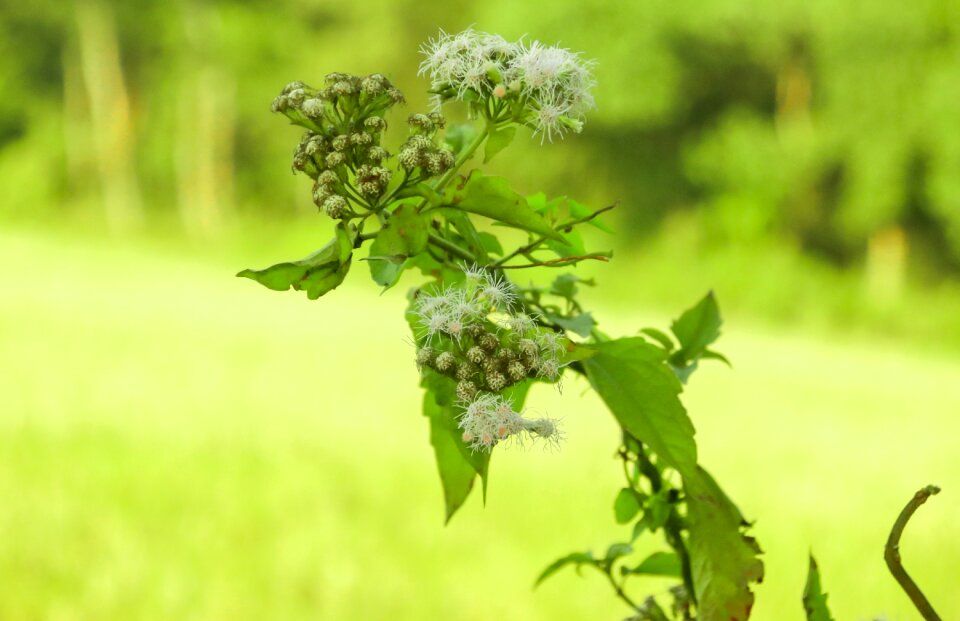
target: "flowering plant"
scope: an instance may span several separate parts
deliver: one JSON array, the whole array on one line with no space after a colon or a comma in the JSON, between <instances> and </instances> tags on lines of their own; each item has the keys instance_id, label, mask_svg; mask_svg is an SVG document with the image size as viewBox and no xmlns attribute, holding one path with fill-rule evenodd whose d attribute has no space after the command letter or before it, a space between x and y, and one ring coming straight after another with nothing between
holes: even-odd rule
<instances>
[{"instance_id":1,"label":"flowering plant","mask_svg":"<svg viewBox=\"0 0 960 621\"><path fill-rule=\"evenodd\" d=\"M312 198L318 209L336 222L334 239L304 259L238 273L275 290L298 289L314 300L338 287L349 272L355 252L369 242L367 261L372 279L386 291L408 270L420 272L428 281L410 291L407 318L412 335L448 521L466 500L479 476L485 491L491 456L500 445L535 440L557 445L563 436L556 420L524 417L523 404L532 382L560 385L564 373L584 377L605 403L621 428L622 440L617 452L625 479L612 502L616 522L630 526L629 537L608 547L603 555L575 551L545 568L537 583L566 566L589 567L603 574L636 620L737 621L748 618L754 599L750 586L764 577L759 546L746 534L750 525L698 460L694 427L678 396L702 360L727 360L711 347L720 334L721 317L712 292L670 324L670 333L647 327L634 337L612 338L598 329L595 319L578 301L579 288L594 283L564 272L546 286L519 286L507 276L515 269L571 267L588 260L608 261L610 252L587 250L577 228L588 225L609 231L599 216L613 207L592 210L570 198L519 194L506 179L463 170L482 146L484 164L509 145L524 126L543 143L582 131L585 113L593 106L591 62L568 50L469 30L455 35L443 33L423 46L420 73L429 77L436 109L407 117L408 136L392 153L383 144L387 113L405 98L383 75L356 76L331 72L320 89L295 81L284 88L272 108L306 130L294 154L293 168L313 179ZM628 591L627 582L644 575L673 577L675 587L639 602ZM814 563L804 601L810 619L829 619ZM442 106L461 101L479 124L447 128ZM648 535L661 535L666 548L643 559L634 558L633 541ZM524 238L510 249L495 228L478 227L475 217L520 231Z\"/></svg>"}]
</instances>

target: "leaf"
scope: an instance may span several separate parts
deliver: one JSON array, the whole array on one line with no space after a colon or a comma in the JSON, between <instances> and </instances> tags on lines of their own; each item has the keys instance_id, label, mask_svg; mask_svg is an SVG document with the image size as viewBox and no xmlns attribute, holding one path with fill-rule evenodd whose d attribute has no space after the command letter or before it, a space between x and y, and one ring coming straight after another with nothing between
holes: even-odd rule
<instances>
[{"instance_id":1,"label":"leaf","mask_svg":"<svg viewBox=\"0 0 960 621\"><path fill-rule=\"evenodd\" d=\"M803 595L803 603L807 621L834 621L827 606L827 594L822 591L820 576L817 564L813 556L810 554L807 579Z\"/></svg>"},{"instance_id":2,"label":"leaf","mask_svg":"<svg viewBox=\"0 0 960 621\"><path fill-rule=\"evenodd\" d=\"M490 133L486 141L484 157L484 163L489 162L494 156L507 147L513 140L516 134L517 129L516 125L510 125L502 128L497 129Z\"/></svg>"},{"instance_id":3,"label":"leaf","mask_svg":"<svg viewBox=\"0 0 960 621\"><path fill-rule=\"evenodd\" d=\"M621 574L640 574L681 578L681 564L678 556L672 552L654 552L635 567L631 568L621 567Z\"/></svg>"},{"instance_id":4,"label":"leaf","mask_svg":"<svg viewBox=\"0 0 960 621\"><path fill-rule=\"evenodd\" d=\"M567 203L570 214L574 219L581 219L591 215L594 212L584 205L572 199L567 198ZM589 224L607 233L613 234L615 232L612 229L597 218L593 218L587 221Z\"/></svg>"},{"instance_id":5,"label":"leaf","mask_svg":"<svg viewBox=\"0 0 960 621\"><path fill-rule=\"evenodd\" d=\"M404 204L398 207L380 230L370 247L370 254L367 258L373 280L378 284L388 288L396 284L405 267L405 260L422 252L426 247L428 236L427 219L417 212L415 206Z\"/></svg>"},{"instance_id":6,"label":"leaf","mask_svg":"<svg viewBox=\"0 0 960 621\"><path fill-rule=\"evenodd\" d=\"M451 149L455 156L459 156L464 150L474 139L477 133L477 129L471 124L459 124L451 126L447 129L444 135L444 141Z\"/></svg>"},{"instance_id":7,"label":"leaf","mask_svg":"<svg viewBox=\"0 0 960 621\"><path fill-rule=\"evenodd\" d=\"M632 553L633 549L631 545L626 543L615 543L610 545L604 558L604 560L608 565L617 559Z\"/></svg>"},{"instance_id":8,"label":"leaf","mask_svg":"<svg viewBox=\"0 0 960 621\"><path fill-rule=\"evenodd\" d=\"M340 224L336 230L336 236L321 249L309 256L301 260L277 264L261 270L246 269L238 273L238 277L250 278L273 290L285 291L291 288L306 292L309 299L314 300L334 289L342 283L350 267L353 242L353 235Z\"/></svg>"},{"instance_id":9,"label":"leaf","mask_svg":"<svg viewBox=\"0 0 960 621\"><path fill-rule=\"evenodd\" d=\"M673 508L668 498L670 489L664 489L658 493L650 496L645 504L645 512L644 519L650 531L654 532L664 526L664 525L669 518Z\"/></svg>"},{"instance_id":10,"label":"leaf","mask_svg":"<svg viewBox=\"0 0 960 621\"><path fill-rule=\"evenodd\" d=\"M565 273L555 278L551 286L550 293L568 300L572 300L576 295L578 291L577 283L581 280L577 276L571 273Z\"/></svg>"},{"instance_id":11,"label":"leaf","mask_svg":"<svg viewBox=\"0 0 960 621\"><path fill-rule=\"evenodd\" d=\"M597 561L590 552L576 552L560 558L552 563L540 574L535 583L535 587L541 583L559 570L568 565L575 564L578 568L585 564L596 565Z\"/></svg>"},{"instance_id":12,"label":"leaf","mask_svg":"<svg viewBox=\"0 0 960 621\"><path fill-rule=\"evenodd\" d=\"M634 491L629 488L622 488L615 499L614 506L615 520L620 524L625 524L631 521L640 510L640 503Z\"/></svg>"},{"instance_id":13,"label":"leaf","mask_svg":"<svg viewBox=\"0 0 960 621\"><path fill-rule=\"evenodd\" d=\"M591 314L587 312L570 317L566 317L552 313L545 313L547 319L569 331L584 337L589 337L596 323Z\"/></svg>"},{"instance_id":14,"label":"leaf","mask_svg":"<svg viewBox=\"0 0 960 621\"><path fill-rule=\"evenodd\" d=\"M546 241L547 247L555 253L559 257L564 258L574 256L584 256L587 252L580 233L576 231L558 232L564 240L562 242L550 239Z\"/></svg>"},{"instance_id":15,"label":"leaf","mask_svg":"<svg viewBox=\"0 0 960 621\"><path fill-rule=\"evenodd\" d=\"M683 363L692 361L701 356L708 346L719 337L722 321L714 294L710 292L697 304L683 313L679 318L672 323L671 329L679 342L681 347L677 355Z\"/></svg>"},{"instance_id":16,"label":"leaf","mask_svg":"<svg viewBox=\"0 0 960 621\"><path fill-rule=\"evenodd\" d=\"M639 331L649 337L661 345L665 351L670 352L674 349L674 344L670 337L660 330L653 328L644 328Z\"/></svg>"},{"instance_id":17,"label":"leaf","mask_svg":"<svg viewBox=\"0 0 960 621\"><path fill-rule=\"evenodd\" d=\"M447 203L464 211L487 217L507 225L529 231L551 239L563 241L563 237L548 224L543 218L530 208L524 197L510 189L507 180L501 177L482 175L472 175L462 184L447 190L445 197Z\"/></svg>"},{"instance_id":18,"label":"leaf","mask_svg":"<svg viewBox=\"0 0 960 621\"><path fill-rule=\"evenodd\" d=\"M702 352L701 359L711 359L721 361L729 367L733 366L731 362L722 354L718 352L711 350L707 349Z\"/></svg>"},{"instance_id":19,"label":"leaf","mask_svg":"<svg viewBox=\"0 0 960 621\"><path fill-rule=\"evenodd\" d=\"M690 555L692 575L698 610L698 621L743 621L748 618L755 598L749 585L763 579L763 564L757 556L760 551L754 540L743 535L741 528L744 521L739 509L734 505L705 470L698 468L683 475L687 504L688 550Z\"/></svg>"},{"instance_id":20,"label":"leaf","mask_svg":"<svg viewBox=\"0 0 960 621\"><path fill-rule=\"evenodd\" d=\"M490 233L484 232L479 232L478 237L484 249L489 253L503 256L503 249L498 237Z\"/></svg>"},{"instance_id":21,"label":"leaf","mask_svg":"<svg viewBox=\"0 0 960 621\"><path fill-rule=\"evenodd\" d=\"M665 463L683 474L696 468L697 452L694 436L694 428L678 397L682 386L664 362L664 352L638 336L599 343L590 347L594 354L582 361L590 382L624 429L651 448Z\"/></svg>"},{"instance_id":22,"label":"leaf","mask_svg":"<svg viewBox=\"0 0 960 621\"><path fill-rule=\"evenodd\" d=\"M489 453L475 452L463 443L456 419L452 381L429 370L425 370L422 384L426 390L423 405L424 415L430 419L430 434L444 495L446 521L448 522L465 501L472 489L475 475L479 474L484 482L489 464Z\"/></svg>"}]
</instances>

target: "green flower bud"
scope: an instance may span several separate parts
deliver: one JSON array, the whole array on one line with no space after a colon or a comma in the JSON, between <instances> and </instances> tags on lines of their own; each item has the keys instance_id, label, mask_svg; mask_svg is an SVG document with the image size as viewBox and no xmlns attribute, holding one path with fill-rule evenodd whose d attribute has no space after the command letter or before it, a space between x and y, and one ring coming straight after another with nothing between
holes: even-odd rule
<instances>
[{"instance_id":1,"label":"green flower bud","mask_svg":"<svg viewBox=\"0 0 960 621\"><path fill-rule=\"evenodd\" d=\"M376 116L372 116L364 119L364 126L370 130L375 131L381 131L385 130L387 125L385 119L382 117Z\"/></svg>"},{"instance_id":2,"label":"green flower bud","mask_svg":"<svg viewBox=\"0 0 960 621\"><path fill-rule=\"evenodd\" d=\"M515 382L519 381L526 377L527 373L527 369L523 363L519 361L512 361L507 368L507 375Z\"/></svg>"},{"instance_id":3,"label":"green flower bud","mask_svg":"<svg viewBox=\"0 0 960 621\"><path fill-rule=\"evenodd\" d=\"M328 197L323 203L323 210L328 216L334 219L338 219L344 215L348 207L348 203L344 197L335 194Z\"/></svg>"},{"instance_id":4,"label":"green flower bud","mask_svg":"<svg viewBox=\"0 0 960 621\"><path fill-rule=\"evenodd\" d=\"M481 364L487 358L486 354L483 349L478 346L473 346L466 352L466 356L468 360L475 364Z\"/></svg>"},{"instance_id":5,"label":"green flower bud","mask_svg":"<svg viewBox=\"0 0 960 621\"><path fill-rule=\"evenodd\" d=\"M389 156L388 152L383 148L379 146L372 146L367 152L366 157L370 162L379 164L381 162Z\"/></svg>"},{"instance_id":6,"label":"green flower bud","mask_svg":"<svg viewBox=\"0 0 960 621\"><path fill-rule=\"evenodd\" d=\"M300 105L300 109L303 114L309 118L314 119L323 117L324 111L324 106L322 100L315 98L311 98L306 100Z\"/></svg>"},{"instance_id":7,"label":"green flower bud","mask_svg":"<svg viewBox=\"0 0 960 621\"><path fill-rule=\"evenodd\" d=\"M468 380L458 382L456 389L458 398L462 401L471 401L478 391L474 383Z\"/></svg>"},{"instance_id":8,"label":"green flower bud","mask_svg":"<svg viewBox=\"0 0 960 621\"><path fill-rule=\"evenodd\" d=\"M336 151L345 151L350 145L350 140L348 136L344 135L338 135L333 139L331 143L333 147Z\"/></svg>"},{"instance_id":9,"label":"green flower bud","mask_svg":"<svg viewBox=\"0 0 960 621\"><path fill-rule=\"evenodd\" d=\"M428 366L433 361L435 353L432 348L428 347L417 349L416 356L416 360L418 367Z\"/></svg>"},{"instance_id":10,"label":"green flower bud","mask_svg":"<svg viewBox=\"0 0 960 621\"><path fill-rule=\"evenodd\" d=\"M358 132L350 135L350 141L353 145L364 146L371 144L373 142L373 138L368 133L364 132Z\"/></svg>"},{"instance_id":11,"label":"green flower bud","mask_svg":"<svg viewBox=\"0 0 960 621\"><path fill-rule=\"evenodd\" d=\"M437 356L435 361L436 369L442 373L445 373L454 371L456 366L456 357L450 352L443 352Z\"/></svg>"},{"instance_id":12,"label":"green flower bud","mask_svg":"<svg viewBox=\"0 0 960 621\"><path fill-rule=\"evenodd\" d=\"M459 380L465 380L470 379L474 375L479 372L479 368L475 365L471 363L467 362L468 363L462 363L458 368L456 374L456 378Z\"/></svg>"},{"instance_id":13,"label":"green flower bud","mask_svg":"<svg viewBox=\"0 0 960 621\"><path fill-rule=\"evenodd\" d=\"M318 176L317 183L326 188L331 188L339 183L339 178L335 172L331 170L326 170Z\"/></svg>"},{"instance_id":14,"label":"green flower bud","mask_svg":"<svg viewBox=\"0 0 960 621\"><path fill-rule=\"evenodd\" d=\"M486 333L480 337L478 342L479 346L488 352L496 351L500 344L498 338L492 334Z\"/></svg>"},{"instance_id":15,"label":"green flower bud","mask_svg":"<svg viewBox=\"0 0 960 621\"><path fill-rule=\"evenodd\" d=\"M507 384L506 379L502 374L498 372L486 374L485 381L487 386L491 392L499 392L505 388Z\"/></svg>"},{"instance_id":16,"label":"green flower bud","mask_svg":"<svg viewBox=\"0 0 960 621\"><path fill-rule=\"evenodd\" d=\"M328 154L325 159L325 162L328 168L335 168L340 165L344 163L345 159L343 154L339 152L335 151Z\"/></svg>"}]
</instances>

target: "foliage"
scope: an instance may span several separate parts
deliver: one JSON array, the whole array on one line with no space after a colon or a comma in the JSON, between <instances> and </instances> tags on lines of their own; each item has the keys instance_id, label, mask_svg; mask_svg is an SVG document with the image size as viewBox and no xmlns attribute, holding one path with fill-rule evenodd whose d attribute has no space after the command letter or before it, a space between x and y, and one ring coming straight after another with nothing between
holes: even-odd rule
<instances>
[{"instance_id":1,"label":"foliage","mask_svg":"<svg viewBox=\"0 0 960 621\"><path fill-rule=\"evenodd\" d=\"M588 252L575 228L589 222L603 227L596 212L573 200L537 194L527 198L511 188L508 179L473 172L457 175L485 143L485 161L504 149L521 126L548 139L582 129L584 113L591 103L591 64L563 48L508 42L500 37L469 30L456 35L442 34L425 46L423 69L439 102L461 101L482 124L478 131L460 130L441 141L447 120L437 112L409 116L409 135L393 155L382 145L387 111L404 97L383 75L329 74L319 89L297 81L285 87L272 108L306 130L294 155L294 169L314 179L313 203L337 223L337 238L308 259L240 273L274 289L302 289L312 298L327 293L343 280L353 251L369 240L371 275L378 285L391 288L405 270L419 270L431 281L410 291L408 317L425 394L424 404L449 520L468 497L478 475L486 488L494 448L527 439L557 443L563 434L553 419L524 417L522 405L532 381L559 385L565 370L587 377L623 430L620 456L627 485L616 495L615 519L622 524L633 522L631 542L646 532L661 533L671 551L656 553L633 567L625 564L633 552L632 543L614 542L602 557L577 551L556 561L541 574L538 583L568 564L600 570L638 619L667 617L654 597L637 604L625 590L628 578L639 575L667 575L680 581L671 591L673 618L711 621L747 619L754 601L750 586L764 576L757 545L745 533L748 523L698 461L693 425L678 397L702 358L724 358L709 348L719 335L721 316L712 292L672 324L673 337L649 328L641 336L613 339L596 329L596 321L578 302L579 285L594 283L564 272L548 286L519 287L509 278L510 270L571 267L588 260L607 261L609 252ZM526 232L526 239L510 251L497 236L480 232L472 220L475 215Z\"/></svg>"}]
</instances>

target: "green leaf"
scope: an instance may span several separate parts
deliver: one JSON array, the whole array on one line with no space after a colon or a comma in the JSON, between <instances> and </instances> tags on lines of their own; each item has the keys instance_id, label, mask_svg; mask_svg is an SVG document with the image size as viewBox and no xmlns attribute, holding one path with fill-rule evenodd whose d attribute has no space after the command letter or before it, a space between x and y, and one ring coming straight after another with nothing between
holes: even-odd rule
<instances>
[{"instance_id":1,"label":"green leaf","mask_svg":"<svg viewBox=\"0 0 960 621\"><path fill-rule=\"evenodd\" d=\"M583 337L589 337L596 323L591 314L588 312L569 317L562 316L552 313L546 313L545 316L552 322L571 332Z\"/></svg>"},{"instance_id":2,"label":"green leaf","mask_svg":"<svg viewBox=\"0 0 960 621\"><path fill-rule=\"evenodd\" d=\"M636 574L662 576L681 578L681 564L678 556L672 552L655 552L649 556L635 567L631 568L622 567L621 570L622 575L631 574Z\"/></svg>"},{"instance_id":3,"label":"green leaf","mask_svg":"<svg viewBox=\"0 0 960 621\"><path fill-rule=\"evenodd\" d=\"M639 331L658 343L663 347L665 351L670 352L674 349L674 344L671 338L660 330L653 328L644 328Z\"/></svg>"},{"instance_id":4,"label":"green leaf","mask_svg":"<svg viewBox=\"0 0 960 621\"><path fill-rule=\"evenodd\" d=\"M584 205L572 199L567 198L567 203L570 214L574 219L581 219L590 215L594 212ZM593 218L593 219L586 221L591 225L605 232L612 234L615 232L612 229L597 218Z\"/></svg>"},{"instance_id":5,"label":"green leaf","mask_svg":"<svg viewBox=\"0 0 960 621\"><path fill-rule=\"evenodd\" d=\"M516 125L511 125L497 129L490 133L486 141L484 157L484 163L489 162L494 156L507 147L514 139L517 130Z\"/></svg>"},{"instance_id":6,"label":"green leaf","mask_svg":"<svg viewBox=\"0 0 960 621\"><path fill-rule=\"evenodd\" d=\"M694 428L678 396L682 389L681 385L664 361L664 352L659 348L646 342L642 337L631 337L601 343L591 346L594 355L582 361L590 382L624 429L651 448L665 463L683 474L696 469L697 451L694 436Z\"/></svg>"},{"instance_id":7,"label":"green leaf","mask_svg":"<svg viewBox=\"0 0 960 621\"><path fill-rule=\"evenodd\" d=\"M704 359L711 359L721 361L729 367L733 366L731 362L722 354L718 352L711 350L707 349L702 353L701 358Z\"/></svg>"},{"instance_id":8,"label":"green leaf","mask_svg":"<svg viewBox=\"0 0 960 621\"><path fill-rule=\"evenodd\" d=\"M719 336L722 322L714 294L710 292L697 304L685 312L676 320L672 323L671 328L681 346L678 356L683 362L690 362L701 356L708 346L714 342Z\"/></svg>"},{"instance_id":9,"label":"green leaf","mask_svg":"<svg viewBox=\"0 0 960 621\"><path fill-rule=\"evenodd\" d=\"M549 565L540 575L535 582L536 587L559 570L568 565L575 564L577 568L585 564L592 565L597 565L598 561L593 556L590 552L576 552L560 558Z\"/></svg>"},{"instance_id":10,"label":"green leaf","mask_svg":"<svg viewBox=\"0 0 960 621\"><path fill-rule=\"evenodd\" d=\"M827 594L822 591L820 575L817 564L812 554L809 559L809 566L806 584L804 589L803 598L803 604L806 615L807 621L834 621L827 606Z\"/></svg>"},{"instance_id":11,"label":"green leaf","mask_svg":"<svg viewBox=\"0 0 960 621\"><path fill-rule=\"evenodd\" d=\"M475 138L478 130L471 124L458 124L452 126L447 129L444 135L444 141L451 149L455 156L459 156L464 150Z\"/></svg>"},{"instance_id":12,"label":"green leaf","mask_svg":"<svg viewBox=\"0 0 960 621\"><path fill-rule=\"evenodd\" d=\"M687 503L688 551L690 555L693 581L700 621L745 621L748 617L755 598L749 585L763 579L763 564L758 557L760 551L754 540L741 532L744 521L739 509L734 505L705 470L698 468L683 475Z\"/></svg>"},{"instance_id":13,"label":"green leaf","mask_svg":"<svg viewBox=\"0 0 960 621\"><path fill-rule=\"evenodd\" d=\"M486 232L479 232L478 235L479 240L486 252L502 256L504 254L502 246L497 236Z\"/></svg>"},{"instance_id":14,"label":"green leaf","mask_svg":"<svg viewBox=\"0 0 960 621\"><path fill-rule=\"evenodd\" d=\"M348 232L341 223L336 230L336 236L321 249L309 256L301 260L277 264L262 270L247 269L237 273L238 277L250 278L273 290L285 291L291 288L306 292L309 299L314 300L334 289L342 283L350 267L353 242L353 234Z\"/></svg>"},{"instance_id":15,"label":"green leaf","mask_svg":"<svg viewBox=\"0 0 960 621\"><path fill-rule=\"evenodd\" d=\"M405 267L405 260L422 252L426 247L428 236L427 219L416 211L413 205L404 204L399 206L380 230L370 247L370 254L367 258L373 280L378 284L388 288L396 284Z\"/></svg>"},{"instance_id":16,"label":"green leaf","mask_svg":"<svg viewBox=\"0 0 960 621\"><path fill-rule=\"evenodd\" d=\"M500 177L474 174L463 183L446 191L445 198L447 203L464 211L487 217L507 225L529 231L559 241L564 241L562 236L556 231L539 215L531 209L523 196L511 190L506 179Z\"/></svg>"},{"instance_id":17,"label":"green leaf","mask_svg":"<svg viewBox=\"0 0 960 621\"><path fill-rule=\"evenodd\" d=\"M550 239L546 241L547 247L554 252L557 256L562 258L587 255L587 252L581 236L578 231L571 231L569 232L558 232L564 241L558 241Z\"/></svg>"},{"instance_id":18,"label":"green leaf","mask_svg":"<svg viewBox=\"0 0 960 621\"><path fill-rule=\"evenodd\" d=\"M650 531L654 532L664 526L670 515L673 509L672 505L669 501L670 489L664 489L658 493L650 496L645 504L645 513L644 518Z\"/></svg>"},{"instance_id":19,"label":"green leaf","mask_svg":"<svg viewBox=\"0 0 960 621\"><path fill-rule=\"evenodd\" d=\"M632 553L633 549L631 545L626 543L615 543L610 545L603 560L609 564L617 559Z\"/></svg>"},{"instance_id":20,"label":"green leaf","mask_svg":"<svg viewBox=\"0 0 960 621\"><path fill-rule=\"evenodd\" d=\"M634 491L629 488L622 488L615 499L614 506L615 520L620 524L625 524L631 521L640 510L640 503Z\"/></svg>"}]
</instances>

